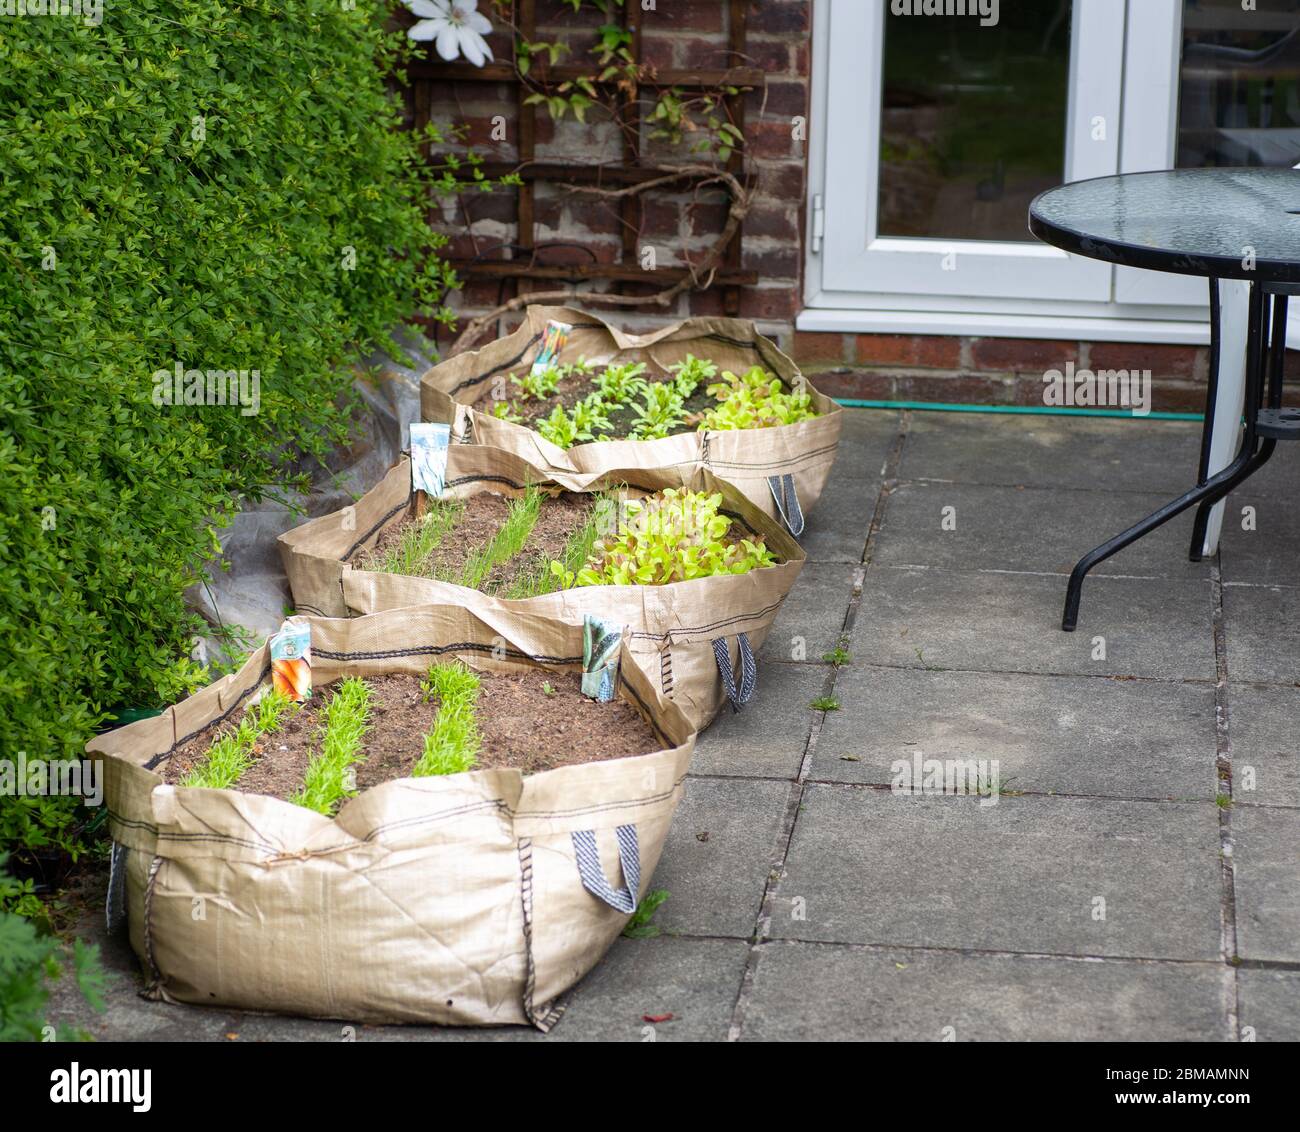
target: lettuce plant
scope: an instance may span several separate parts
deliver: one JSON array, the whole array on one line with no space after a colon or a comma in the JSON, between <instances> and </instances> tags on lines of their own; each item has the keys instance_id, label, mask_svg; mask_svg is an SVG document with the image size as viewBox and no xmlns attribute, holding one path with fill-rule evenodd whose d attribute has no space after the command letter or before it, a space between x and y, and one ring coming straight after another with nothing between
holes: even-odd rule
<instances>
[{"instance_id":1,"label":"lettuce plant","mask_svg":"<svg viewBox=\"0 0 1300 1132\"><path fill-rule=\"evenodd\" d=\"M611 432L613 427L609 418L611 407L606 404L599 393L593 393L575 405L570 414L570 419L576 439L580 441L588 441L597 439L598 434Z\"/></svg>"},{"instance_id":2,"label":"lettuce plant","mask_svg":"<svg viewBox=\"0 0 1300 1132\"><path fill-rule=\"evenodd\" d=\"M712 379L718 374L718 368L713 362L687 354L683 360L669 367L669 372L673 374L674 387L684 400L690 398L701 383Z\"/></svg>"},{"instance_id":3,"label":"lettuce plant","mask_svg":"<svg viewBox=\"0 0 1300 1132\"><path fill-rule=\"evenodd\" d=\"M723 430L757 428L793 423L818 415L813 408L811 395L802 391L785 392L779 378L763 370L761 366L754 366L741 377L726 370L722 375L723 380L708 386L708 392L720 403L703 411L698 424L699 429Z\"/></svg>"},{"instance_id":4,"label":"lettuce plant","mask_svg":"<svg viewBox=\"0 0 1300 1132\"><path fill-rule=\"evenodd\" d=\"M521 376L510 376L511 383L520 389L527 400L544 400L554 395L564 374L558 367L549 367L536 372L530 371Z\"/></svg>"},{"instance_id":5,"label":"lettuce plant","mask_svg":"<svg viewBox=\"0 0 1300 1132\"><path fill-rule=\"evenodd\" d=\"M492 414L495 418L518 424L523 423L524 419L515 400L512 399L508 401L501 400L494 403Z\"/></svg>"},{"instance_id":6,"label":"lettuce plant","mask_svg":"<svg viewBox=\"0 0 1300 1132\"><path fill-rule=\"evenodd\" d=\"M604 403L614 406L623 405L640 394L648 383L643 376L646 369L645 363L630 363L622 365L607 367L595 382L597 392Z\"/></svg>"},{"instance_id":7,"label":"lettuce plant","mask_svg":"<svg viewBox=\"0 0 1300 1132\"><path fill-rule=\"evenodd\" d=\"M666 437L682 422L684 411L684 399L673 383L669 382L648 383L642 392L641 404L638 406L632 436L637 439L653 439Z\"/></svg>"},{"instance_id":8,"label":"lettuce plant","mask_svg":"<svg viewBox=\"0 0 1300 1132\"><path fill-rule=\"evenodd\" d=\"M573 420L562 405L556 405L549 416L535 422L536 429L543 438L562 448L570 447L578 439L577 430Z\"/></svg>"},{"instance_id":9,"label":"lettuce plant","mask_svg":"<svg viewBox=\"0 0 1300 1132\"><path fill-rule=\"evenodd\" d=\"M722 495L668 488L655 495L624 503L624 518L613 535L596 540L586 564L574 574L559 562L552 562L551 571L565 585L657 585L723 574L741 574L776 563L777 559L760 536L728 539L733 520L720 513Z\"/></svg>"}]
</instances>

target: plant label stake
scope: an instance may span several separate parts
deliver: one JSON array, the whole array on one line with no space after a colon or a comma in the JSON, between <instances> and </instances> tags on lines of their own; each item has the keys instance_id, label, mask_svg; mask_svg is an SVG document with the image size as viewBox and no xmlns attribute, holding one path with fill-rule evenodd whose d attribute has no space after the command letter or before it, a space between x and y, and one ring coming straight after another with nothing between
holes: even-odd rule
<instances>
[{"instance_id":1,"label":"plant label stake","mask_svg":"<svg viewBox=\"0 0 1300 1132\"><path fill-rule=\"evenodd\" d=\"M304 618L295 616L284 620L280 630L269 639L273 688L296 702L302 702L312 696L311 667L311 624Z\"/></svg>"},{"instance_id":2,"label":"plant label stake","mask_svg":"<svg viewBox=\"0 0 1300 1132\"><path fill-rule=\"evenodd\" d=\"M581 687L582 693L601 702L611 702L616 695L620 647L623 637L623 628L590 614L585 614L583 628L584 654Z\"/></svg>"},{"instance_id":3,"label":"plant label stake","mask_svg":"<svg viewBox=\"0 0 1300 1132\"><path fill-rule=\"evenodd\" d=\"M530 374L535 375L542 373L556 365L560 352L567 341L569 332L572 328L571 324L550 320L547 324L542 337L542 341L539 351L532 364Z\"/></svg>"},{"instance_id":4,"label":"plant label stake","mask_svg":"<svg viewBox=\"0 0 1300 1132\"><path fill-rule=\"evenodd\" d=\"M450 425L446 423L427 423L415 422L410 425L410 458L412 482L412 492L415 503L415 516L418 520L424 516L428 497L440 498L444 492L446 468L450 438Z\"/></svg>"}]
</instances>

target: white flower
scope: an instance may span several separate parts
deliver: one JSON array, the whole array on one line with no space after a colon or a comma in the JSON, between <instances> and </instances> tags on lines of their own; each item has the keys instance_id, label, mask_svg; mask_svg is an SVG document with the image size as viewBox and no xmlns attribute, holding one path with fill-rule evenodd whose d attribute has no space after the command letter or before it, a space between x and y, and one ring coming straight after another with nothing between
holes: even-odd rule
<instances>
[{"instance_id":1,"label":"white flower","mask_svg":"<svg viewBox=\"0 0 1300 1132\"><path fill-rule=\"evenodd\" d=\"M466 59L480 67L494 55L483 37L491 32L491 22L477 10L478 0L404 0L408 8L422 19L409 29L408 35L411 39L423 41L435 40L437 52L443 60L450 61L463 54Z\"/></svg>"}]
</instances>

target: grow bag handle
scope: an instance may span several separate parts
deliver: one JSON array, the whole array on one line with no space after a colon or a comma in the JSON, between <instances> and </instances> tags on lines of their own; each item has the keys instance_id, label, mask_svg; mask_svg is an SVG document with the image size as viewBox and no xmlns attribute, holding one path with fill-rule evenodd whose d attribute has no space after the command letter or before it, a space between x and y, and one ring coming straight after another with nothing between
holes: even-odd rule
<instances>
[{"instance_id":1,"label":"grow bag handle","mask_svg":"<svg viewBox=\"0 0 1300 1132\"><path fill-rule=\"evenodd\" d=\"M594 831L573 831L571 835L578 870L583 886L587 891L618 911L630 914L635 910L638 900L640 873L638 841L635 824L627 824L616 828L620 862L625 883L624 887L615 890L609 883L602 869Z\"/></svg>"},{"instance_id":2,"label":"grow bag handle","mask_svg":"<svg viewBox=\"0 0 1300 1132\"><path fill-rule=\"evenodd\" d=\"M127 846L113 841L110 858L110 875L105 905L105 919L107 932L111 935L117 934L126 921L127 912L125 891Z\"/></svg>"},{"instance_id":3,"label":"grow bag handle","mask_svg":"<svg viewBox=\"0 0 1300 1132\"><path fill-rule=\"evenodd\" d=\"M778 514L792 535L797 537L803 533L805 521L797 496L793 475L788 474L768 476L768 481Z\"/></svg>"},{"instance_id":4,"label":"grow bag handle","mask_svg":"<svg viewBox=\"0 0 1300 1132\"><path fill-rule=\"evenodd\" d=\"M746 634L742 632L737 635L741 672L739 689L736 684L727 639L723 637L716 638L711 642L724 689L735 713L739 710L750 701L756 688L756 662Z\"/></svg>"}]
</instances>

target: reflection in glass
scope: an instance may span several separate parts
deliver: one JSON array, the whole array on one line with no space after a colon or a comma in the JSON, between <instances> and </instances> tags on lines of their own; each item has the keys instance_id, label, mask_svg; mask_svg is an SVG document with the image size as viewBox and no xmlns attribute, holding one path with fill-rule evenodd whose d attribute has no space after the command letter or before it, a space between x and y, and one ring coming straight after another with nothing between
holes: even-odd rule
<instances>
[{"instance_id":1,"label":"reflection in glass","mask_svg":"<svg viewBox=\"0 0 1300 1132\"><path fill-rule=\"evenodd\" d=\"M1068 98L1071 0L1037 0L1022 4L1001 3L998 24L986 27L970 16L896 16L885 6L884 68L877 231L882 236L1031 241L1025 221L1029 201L1042 190L1063 182Z\"/></svg>"},{"instance_id":2,"label":"reflection in glass","mask_svg":"<svg viewBox=\"0 0 1300 1132\"><path fill-rule=\"evenodd\" d=\"M1255 10L1244 10L1239 0L1184 0L1176 165L1180 167L1227 166L1292 166L1300 162L1300 0L1259 0Z\"/></svg>"}]
</instances>

